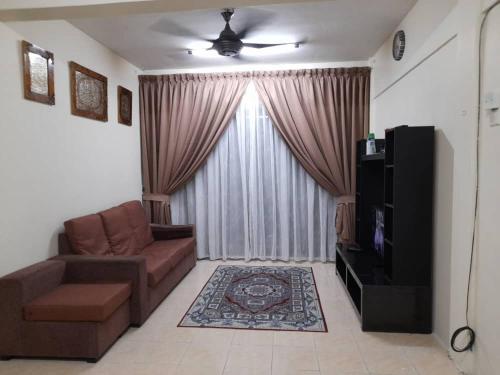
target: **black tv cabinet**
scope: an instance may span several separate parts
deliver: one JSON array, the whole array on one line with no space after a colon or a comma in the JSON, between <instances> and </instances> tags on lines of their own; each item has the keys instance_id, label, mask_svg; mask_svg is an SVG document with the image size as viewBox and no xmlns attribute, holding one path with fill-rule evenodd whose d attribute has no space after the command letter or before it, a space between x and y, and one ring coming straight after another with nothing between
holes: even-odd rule
<instances>
[{"instance_id":1,"label":"black tv cabinet","mask_svg":"<svg viewBox=\"0 0 500 375\"><path fill-rule=\"evenodd\" d=\"M434 127L415 127L401 126L386 130L386 140L376 140L377 150L386 150L375 155L365 155L366 140L359 141L357 146L356 199L356 242L361 251L350 251L347 245L338 244L336 255L336 272L349 297L360 319L362 330L369 331L432 333L432 216L434 141ZM373 245L373 211L375 207L384 211L384 250L382 254L376 252Z\"/></svg>"}]
</instances>

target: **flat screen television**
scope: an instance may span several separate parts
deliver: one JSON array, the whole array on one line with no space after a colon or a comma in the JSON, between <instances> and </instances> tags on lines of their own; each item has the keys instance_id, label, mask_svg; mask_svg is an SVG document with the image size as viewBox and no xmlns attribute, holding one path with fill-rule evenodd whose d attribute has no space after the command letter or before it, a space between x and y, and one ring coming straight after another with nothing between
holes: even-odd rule
<instances>
[{"instance_id":1,"label":"flat screen television","mask_svg":"<svg viewBox=\"0 0 500 375\"><path fill-rule=\"evenodd\" d=\"M377 206L373 206L371 212L371 233L372 247L375 252L378 255L383 258L384 254L384 208Z\"/></svg>"}]
</instances>

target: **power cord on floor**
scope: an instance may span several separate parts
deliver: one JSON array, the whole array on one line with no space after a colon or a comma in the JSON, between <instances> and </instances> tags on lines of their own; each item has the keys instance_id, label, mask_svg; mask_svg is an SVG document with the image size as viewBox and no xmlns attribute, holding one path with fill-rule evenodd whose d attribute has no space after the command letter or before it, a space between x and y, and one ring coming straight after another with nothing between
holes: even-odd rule
<instances>
[{"instance_id":1,"label":"power cord on floor","mask_svg":"<svg viewBox=\"0 0 500 375\"><path fill-rule=\"evenodd\" d=\"M464 352L468 350L472 350L475 340L476 335L474 330L470 326L469 321L470 291L474 257L474 252L476 244L477 221L478 213L479 181L480 141L481 111L482 107L481 102L482 80L482 75L483 33L485 24L489 14L496 6L500 5L500 0L498 0L485 11L481 22L479 35L478 74L478 108L476 130L476 148L475 193L473 227L468 278L466 302L466 325L455 330L451 338L450 346L456 352ZM456 341L460 338L464 341L463 345L458 346Z\"/></svg>"}]
</instances>

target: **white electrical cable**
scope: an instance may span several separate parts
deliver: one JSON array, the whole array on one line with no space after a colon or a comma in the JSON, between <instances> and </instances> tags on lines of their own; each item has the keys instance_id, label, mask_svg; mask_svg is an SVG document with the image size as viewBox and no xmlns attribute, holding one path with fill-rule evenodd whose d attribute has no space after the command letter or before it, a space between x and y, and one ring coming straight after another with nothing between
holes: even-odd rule
<instances>
[{"instance_id":1,"label":"white electrical cable","mask_svg":"<svg viewBox=\"0 0 500 375\"><path fill-rule=\"evenodd\" d=\"M470 291L472 270L473 266L475 248L476 244L477 221L478 213L479 181L480 153L480 134L482 115L481 113L482 109L481 97L482 85L482 77L483 33L485 24L489 14L496 6L500 5L500 0L497 0L489 7L484 11L480 27L479 34L478 61L478 86L477 111L476 138L475 195L474 206L473 227L468 278L466 304L466 311L465 315L466 325L455 330L452 336L450 344L452 348L455 352L463 352L468 350L472 350L475 340L475 331L470 327L469 320ZM456 343L458 338L464 333L468 335L465 339L465 343L459 347Z\"/></svg>"}]
</instances>

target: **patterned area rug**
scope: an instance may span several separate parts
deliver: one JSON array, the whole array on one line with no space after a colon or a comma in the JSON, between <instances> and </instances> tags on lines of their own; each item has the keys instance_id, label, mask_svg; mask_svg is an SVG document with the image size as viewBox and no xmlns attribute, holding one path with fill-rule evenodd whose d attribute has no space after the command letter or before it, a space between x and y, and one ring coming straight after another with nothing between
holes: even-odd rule
<instances>
[{"instance_id":1,"label":"patterned area rug","mask_svg":"<svg viewBox=\"0 0 500 375\"><path fill-rule=\"evenodd\" d=\"M184 327L205 327L272 330L327 332L327 328L316 287L312 267L278 267L228 266L224 265L218 267L178 325Z\"/></svg>"}]
</instances>

